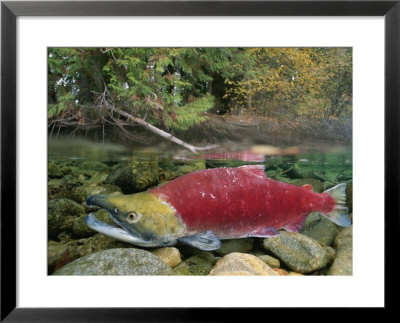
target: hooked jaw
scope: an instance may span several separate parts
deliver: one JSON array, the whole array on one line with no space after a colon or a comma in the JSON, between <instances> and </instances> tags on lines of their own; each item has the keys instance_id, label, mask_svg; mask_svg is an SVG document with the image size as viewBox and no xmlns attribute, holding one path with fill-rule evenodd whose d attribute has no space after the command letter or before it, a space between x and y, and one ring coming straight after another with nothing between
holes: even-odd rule
<instances>
[{"instance_id":1,"label":"hooked jaw","mask_svg":"<svg viewBox=\"0 0 400 323\"><path fill-rule=\"evenodd\" d=\"M171 245L176 241L176 237L166 236L160 236L151 231L141 229L135 225L127 223L125 223L127 214L137 213L130 209L136 209L133 204L127 207L125 201L116 201L117 197L113 196L95 195L87 198L85 203L89 206L97 206L107 210L111 218L116 224L120 226L118 229L105 223L98 221L92 213L86 219L86 223L91 229L116 239L136 245L147 247L156 246L166 246ZM166 219L162 216L161 217L165 222L165 229L167 226ZM128 208L130 212L127 212Z\"/></svg>"},{"instance_id":2,"label":"hooked jaw","mask_svg":"<svg viewBox=\"0 0 400 323\"><path fill-rule=\"evenodd\" d=\"M92 213L86 218L86 224L94 230L109 236L128 243L140 245L145 246L149 246L152 244L140 234L120 221L118 217L118 211L110 201L108 196L102 195L93 195L95 196L90 196L86 199L86 203L89 207L96 206L100 207L106 210L109 214L112 220L121 227L117 230L113 227L102 222L98 221Z\"/></svg>"}]
</instances>

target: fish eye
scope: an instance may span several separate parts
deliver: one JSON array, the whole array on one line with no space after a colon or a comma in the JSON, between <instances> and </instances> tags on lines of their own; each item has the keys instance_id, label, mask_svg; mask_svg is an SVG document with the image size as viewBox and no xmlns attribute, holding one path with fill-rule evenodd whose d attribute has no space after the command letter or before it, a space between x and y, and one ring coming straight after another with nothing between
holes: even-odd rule
<instances>
[{"instance_id":1,"label":"fish eye","mask_svg":"<svg viewBox=\"0 0 400 323\"><path fill-rule=\"evenodd\" d=\"M141 214L134 211L130 212L129 212L126 217L126 221L130 223L134 223L138 221L141 216Z\"/></svg>"}]
</instances>

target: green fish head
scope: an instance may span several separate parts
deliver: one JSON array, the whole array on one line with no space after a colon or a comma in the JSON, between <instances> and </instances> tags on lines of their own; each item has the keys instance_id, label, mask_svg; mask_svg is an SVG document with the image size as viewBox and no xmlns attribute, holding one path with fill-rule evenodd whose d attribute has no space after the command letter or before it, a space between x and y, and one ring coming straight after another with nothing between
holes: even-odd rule
<instances>
[{"instance_id":1,"label":"green fish head","mask_svg":"<svg viewBox=\"0 0 400 323\"><path fill-rule=\"evenodd\" d=\"M183 230L180 219L176 214L175 210L167 203L159 199L151 193L143 192L129 195L112 195L108 196L102 195L89 196L86 201L87 205L92 206L98 206L108 211L112 219L123 229L132 236L144 242L143 245L150 246L167 245L171 242L175 242Z\"/></svg>"}]
</instances>

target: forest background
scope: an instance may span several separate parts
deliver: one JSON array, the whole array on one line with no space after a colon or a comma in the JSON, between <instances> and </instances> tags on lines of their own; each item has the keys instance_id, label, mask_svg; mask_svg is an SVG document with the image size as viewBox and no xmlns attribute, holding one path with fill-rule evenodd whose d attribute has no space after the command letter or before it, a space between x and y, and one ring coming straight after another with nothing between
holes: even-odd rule
<instances>
[{"instance_id":1,"label":"forest background","mask_svg":"<svg viewBox=\"0 0 400 323\"><path fill-rule=\"evenodd\" d=\"M351 143L352 121L352 48L48 48L48 122L50 135L67 131L83 134L93 131L104 140L108 132L105 127L115 128L124 137L134 141L142 138L135 135L138 124L154 133L184 137L193 129L203 138L210 133L217 134L227 124L239 124L243 126L263 125L263 131L268 133L270 137L293 142L307 138L316 138L347 143Z\"/></svg>"}]
</instances>

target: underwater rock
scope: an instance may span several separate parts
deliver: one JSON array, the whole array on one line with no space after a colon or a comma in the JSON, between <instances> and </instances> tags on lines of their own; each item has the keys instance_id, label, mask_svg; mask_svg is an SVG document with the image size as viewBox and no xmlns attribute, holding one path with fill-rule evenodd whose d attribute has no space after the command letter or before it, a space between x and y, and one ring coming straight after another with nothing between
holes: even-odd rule
<instances>
[{"instance_id":1,"label":"underwater rock","mask_svg":"<svg viewBox=\"0 0 400 323\"><path fill-rule=\"evenodd\" d=\"M323 247L316 241L300 233L281 231L279 235L275 237L267 239L264 239L263 244L264 248L272 253L277 257L290 269L296 272L303 273L309 273L324 267L329 263L330 263L333 257L331 250Z\"/></svg>"},{"instance_id":2,"label":"underwater rock","mask_svg":"<svg viewBox=\"0 0 400 323\"><path fill-rule=\"evenodd\" d=\"M125 194L129 194L143 191L150 187L158 184L159 177L158 176L158 165L156 161L143 161L139 162L133 162L129 164L125 165L120 165L113 169L107 178L105 183L115 185L121 188L122 192Z\"/></svg>"},{"instance_id":3,"label":"underwater rock","mask_svg":"<svg viewBox=\"0 0 400 323\"><path fill-rule=\"evenodd\" d=\"M59 198L65 198L70 199L78 203L82 203L87 198L87 194L84 188L76 183L66 182L58 182L57 183L53 182L48 184L48 200Z\"/></svg>"},{"instance_id":4,"label":"underwater rock","mask_svg":"<svg viewBox=\"0 0 400 323\"><path fill-rule=\"evenodd\" d=\"M85 238L77 240L71 240L67 245L75 250L79 257L81 257L101 251L117 248L132 248L133 246L129 244L120 241L109 237L99 233L98 233L88 238Z\"/></svg>"},{"instance_id":5,"label":"underwater rock","mask_svg":"<svg viewBox=\"0 0 400 323\"><path fill-rule=\"evenodd\" d=\"M202 170L206 169L206 165L205 160L194 160L196 161L191 161L184 164L186 165L178 166L174 172L173 172L176 177L182 176L182 175L200 170Z\"/></svg>"},{"instance_id":6,"label":"underwater rock","mask_svg":"<svg viewBox=\"0 0 400 323\"><path fill-rule=\"evenodd\" d=\"M69 182L74 182L85 183L93 177L100 173L94 170L90 170L82 168L81 169L81 165L77 166L70 166L71 171L70 175L64 177L64 181L68 179Z\"/></svg>"},{"instance_id":7,"label":"underwater rock","mask_svg":"<svg viewBox=\"0 0 400 323\"><path fill-rule=\"evenodd\" d=\"M86 197L93 195L109 195L115 193L122 193L120 188L118 186L109 184L103 184L105 185L101 185L85 186L84 188L86 192L87 196Z\"/></svg>"},{"instance_id":8,"label":"underwater rock","mask_svg":"<svg viewBox=\"0 0 400 323\"><path fill-rule=\"evenodd\" d=\"M279 268L272 268L278 275L283 276L304 276L303 274L291 271L289 271Z\"/></svg>"},{"instance_id":9,"label":"underwater rock","mask_svg":"<svg viewBox=\"0 0 400 323\"><path fill-rule=\"evenodd\" d=\"M182 262L173 269L175 275L208 275L214 264L215 260L213 254L205 251L202 251L197 254L189 258Z\"/></svg>"},{"instance_id":10,"label":"underwater rock","mask_svg":"<svg viewBox=\"0 0 400 323\"><path fill-rule=\"evenodd\" d=\"M324 175L323 178L328 181L335 183L338 183L339 181L338 177L337 170L333 169L334 170L326 170Z\"/></svg>"},{"instance_id":11,"label":"underwater rock","mask_svg":"<svg viewBox=\"0 0 400 323\"><path fill-rule=\"evenodd\" d=\"M299 186L302 186L306 184L311 184L314 192L316 192L320 193L324 191L324 189L323 185L321 181L313 178L305 178L303 179L299 179L291 180L290 183L291 184Z\"/></svg>"},{"instance_id":12,"label":"underwater rock","mask_svg":"<svg viewBox=\"0 0 400 323\"><path fill-rule=\"evenodd\" d=\"M257 257L268 265L269 267L274 268L279 268L280 266L280 261L277 259L271 256L267 255L257 255Z\"/></svg>"},{"instance_id":13,"label":"underwater rock","mask_svg":"<svg viewBox=\"0 0 400 323\"><path fill-rule=\"evenodd\" d=\"M87 226L85 222L86 214L84 214L75 219L72 226L72 231L75 237L80 238L84 238L92 236L97 233L97 232L91 229ZM96 212L94 212L94 214L99 221L114 225L115 223L111 218L109 214L106 210L102 209L101 209Z\"/></svg>"},{"instance_id":14,"label":"underwater rock","mask_svg":"<svg viewBox=\"0 0 400 323\"><path fill-rule=\"evenodd\" d=\"M305 276L303 274L291 271L290 273L289 271L289 276Z\"/></svg>"},{"instance_id":15,"label":"underwater rock","mask_svg":"<svg viewBox=\"0 0 400 323\"><path fill-rule=\"evenodd\" d=\"M109 169L110 167L104 163L99 161L93 160L89 161L85 161L80 164L80 168L88 170L93 170L99 172L103 172Z\"/></svg>"},{"instance_id":16,"label":"underwater rock","mask_svg":"<svg viewBox=\"0 0 400 323\"><path fill-rule=\"evenodd\" d=\"M326 182L323 182L324 187L323 191L325 191L335 186L336 184L329 181L324 181Z\"/></svg>"},{"instance_id":17,"label":"underwater rock","mask_svg":"<svg viewBox=\"0 0 400 323\"><path fill-rule=\"evenodd\" d=\"M85 183L88 185L92 186L101 186L105 184L105 182L109 175L109 173L96 173L92 175L91 174L90 178L86 179Z\"/></svg>"},{"instance_id":18,"label":"underwater rock","mask_svg":"<svg viewBox=\"0 0 400 323\"><path fill-rule=\"evenodd\" d=\"M277 275L267 264L255 256L250 254L244 253L233 252L225 256L216 263L214 267L211 271L209 275Z\"/></svg>"},{"instance_id":19,"label":"underwater rock","mask_svg":"<svg viewBox=\"0 0 400 323\"><path fill-rule=\"evenodd\" d=\"M176 267L180 262L181 264L181 257L180 253L178 249L174 247L164 247L166 248L161 248L153 250L151 252L158 257L163 261L170 267L172 268Z\"/></svg>"},{"instance_id":20,"label":"underwater rock","mask_svg":"<svg viewBox=\"0 0 400 323\"><path fill-rule=\"evenodd\" d=\"M74 201L64 198L59 198L48 201L48 235L49 239L56 239L59 234L64 231L71 231L76 218L85 214L83 207Z\"/></svg>"},{"instance_id":21,"label":"underwater rock","mask_svg":"<svg viewBox=\"0 0 400 323\"><path fill-rule=\"evenodd\" d=\"M336 257L328 272L328 275L352 275L353 270L352 269L353 258L352 255L353 250L352 243L353 245L352 232L352 226L349 226L341 231L338 235L335 240L334 246L336 250Z\"/></svg>"},{"instance_id":22,"label":"underwater rock","mask_svg":"<svg viewBox=\"0 0 400 323\"><path fill-rule=\"evenodd\" d=\"M73 256L68 247L59 242L54 241L50 240L48 243L47 251L48 255L48 274L52 274L55 270L57 270L78 257L74 256Z\"/></svg>"},{"instance_id":23,"label":"underwater rock","mask_svg":"<svg viewBox=\"0 0 400 323\"><path fill-rule=\"evenodd\" d=\"M337 181L341 182L345 182L351 180L352 180L352 169L348 169L343 171L338 175L337 180Z\"/></svg>"},{"instance_id":24,"label":"underwater rock","mask_svg":"<svg viewBox=\"0 0 400 323\"><path fill-rule=\"evenodd\" d=\"M215 254L219 256L224 256L230 253L234 252L247 253L251 251L253 249L254 241L252 238L243 238L239 239L227 239L221 240L221 247L217 250L214 251Z\"/></svg>"},{"instance_id":25,"label":"underwater rock","mask_svg":"<svg viewBox=\"0 0 400 323\"><path fill-rule=\"evenodd\" d=\"M332 246L337 234L343 229L317 212L313 212L308 215L304 224L303 228L301 232L302 234L311 238L317 241L322 245L328 246Z\"/></svg>"},{"instance_id":26,"label":"underwater rock","mask_svg":"<svg viewBox=\"0 0 400 323\"><path fill-rule=\"evenodd\" d=\"M55 272L54 275L171 275L172 271L162 260L148 251L132 248L116 248L95 253L75 260Z\"/></svg>"},{"instance_id":27,"label":"underwater rock","mask_svg":"<svg viewBox=\"0 0 400 323\"><path fill-rule=\"evenodd\" d=\"M63 166L53 161L49 161L51 162L48 162L48 178L51 179L57 179L62 178L67 175L71 173L71 168Z\"/></svg>"}]
</instances>

